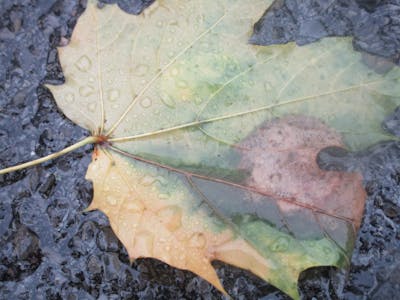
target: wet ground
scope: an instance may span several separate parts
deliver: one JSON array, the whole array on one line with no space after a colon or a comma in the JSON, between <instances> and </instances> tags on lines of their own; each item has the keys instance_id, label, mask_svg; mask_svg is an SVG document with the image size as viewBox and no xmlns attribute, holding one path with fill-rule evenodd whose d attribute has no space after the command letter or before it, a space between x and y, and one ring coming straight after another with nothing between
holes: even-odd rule
<instances>
[{"instance_id":1,"label":"wet ground","mask_svg":"<svg viewBox=\"0 0 400 300\"><path fill-rule=\"evenodd\" d=\"M372 54L384 57L395 63L400 64L400 8L398 0L308 0L277 0L255 26L255 33L252 40L255 44L265 45L285 43L289 41L296 41L297 44L302 45L315 41L326 36L353 36L354 49L365 51Z\"/></svg>"},{"instance_id":2,"label":"wet ground","mask_svg":"<svg viewBox=\"0 0 400 300\"><path fill-rule=\"evenodd\" d=\"M131 266L126 252L111 230L106 217L100 212L82 212L92 198L92 186L84 178L92 150L90 146L34 168L0 176L0 299L221 299L221 295L206 282L190 273L172 268L156 260L146 259L138 261ZM62 83L63 79L55 48L58 44L65 44L83 7L83 1L29 0L1 0L0 5L0 167L9 166L54 152L80 140L88 133L68 121L57 108L51 94L42 84L48 83ZM364 174L369 195L364 219L357 241L350 272L345 275L331 268L310 269L301 276L300 285L303 299L395 299L400 293L400 142L386 142L356 154L331 149L320 154L319 160L322 167L330 169L360 169ZM295 39L300 45L327 35L353 35L355 47L399 63L400 47L400 0L315 1L287 0L278 2L256 26L257 34L253 41L262 44L280 43ZM217 270L228 292L236 299L287 299L282 293L249 273L217 262ZM385 129L400 134L400 110L385 121ZM125 1L118 3L123 8L136 13L152 1Z\"/></svg>"}]
</instances>

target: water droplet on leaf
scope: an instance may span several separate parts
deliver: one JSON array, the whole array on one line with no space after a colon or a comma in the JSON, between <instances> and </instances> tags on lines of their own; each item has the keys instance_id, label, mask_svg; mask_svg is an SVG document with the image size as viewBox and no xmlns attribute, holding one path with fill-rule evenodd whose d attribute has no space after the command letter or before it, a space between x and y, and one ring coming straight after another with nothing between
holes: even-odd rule
<instances>
[{"instance_id":1,"label":"water droplet on leaf","mask_svg":"<svg viewBox=\"0 0 400 300\"><path fill-rule=\"evenodd\" d=\"M74 102L75 101L75 97L74 94L70 93L68 93L67 95L66 93L65 100L66 102L70 104Z\"/></svg>"},{"instance_id":2,"label":"water droplet on leaf","mask_svg":"<svg viewBox=\"0 0 400 300\"><path fill-rule=\"evenodd\" d=\"M146 75L149 69L149 66L144 64L140 64L136 67L135 71L135 75L139 76L143 76Z\"/></svg>"},{"instance_id":3,"label":"water droplet on leaf","mask_svg":"<svg viewBox=\"0 0 400 300\"><path fill-rule=\"evenodd\" d=\"M91 112L95 112L96 108L96 103L89 103L87 106L88 110Z\"/></svg>"},{"instance_id":4,"label":"water droplet on leaf","mask_svg":"<svg viewBox=\"0 0 400 300\"><path fill-rule=\"evenodd\" d=\"M85 55L81 57L80 57L78 61L75 64L75 65L80 71L85 72L89 71L91 67L92 64L90 59Z\"/></svg>"},{"instance_id":5,"label":"water droplet on leaf","mask_svg":"<svg viewBox=\"0 0 400 300\"><path fill-rule=\"evenodd\" d=\"M289 238L281 236L271 245L270 249L274 252L283 252L288 250L289 244Z\"/></svg>"},{"instance_id":6,"label":"water droplet on leaf","mask_svg":"<svg viewBox=\"0 0 400 300\"><path fill-rule=\"evenodd\" d=\"M114 102L115 101L119 98L120 94L119 90L113 89L108 92L108 99L110 102Z\"/></svg>"},{"instance_id":7,"label":"water droplet on leaf","mask_svg":"<svg viewBox=\"0 0 400 300\"><path fill-rule=\"evenodd\" d=\"M199 248L204 248L206 245L206 239L204 235L205 234L200 233L196 233L192 235L189 240L189 245L190 247Z\"/></svg>"},{"instance_id":8,"label":"water droplet on leaf","mask_svg":"<svg viewBox=\"0 0 400 300\"><path fill-rule=\"evenodd\" d=\"M79 89L79 94L84 97L87 97L94 93L94 88L91 86L81 86Z\"/></svg>"},{"instance_id":9,"label":"water droplet on leaf","mask_svg":"<svg viewBox=\"0 0 400 300\"><path fill-rule=\"evenodd\" d=\"M143 108L147 108L151 106L152 104L152 100L148 97L144 98L143 101L142 99L140 103Z\"/></svg>"},{"instance_id":10,"label":"water droplet on leaf","mask_svg":"<svg viewBox=\"0 0 400 300\"><path fill-rule=\"evenodd\" d=\"M113 205L113 206L117 204L117 200L114 196L110 195L106 197L106 200L108 204Z\"/></svg>"},{"instance_id":11,"label":"water droplet on leaf","mask_svg":"<svg viewBox=\"0 0 400 300\"><path fill-rule=\"evenodd\" d=\"M160 97L163 103L167 106L171 108L175 108L176 103L175 102L173 98L168 94L164 93L162 93L161 92Z\"/></svg>"}]
</instances>

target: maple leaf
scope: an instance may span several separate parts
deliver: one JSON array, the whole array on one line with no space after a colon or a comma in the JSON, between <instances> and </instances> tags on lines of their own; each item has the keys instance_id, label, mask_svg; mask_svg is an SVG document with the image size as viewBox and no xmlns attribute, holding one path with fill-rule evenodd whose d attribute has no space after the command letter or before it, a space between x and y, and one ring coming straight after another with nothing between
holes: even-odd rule
<instances>
[{"instance_id":1,"label":"maple leaf","mask_svg":"<svg viewBox=\"0 0 400 300\"><path fill-rule=\"evenodd\" d=\"M90 130L93 136L56 154L60 155L88 143L98 143L86 177L93 181L94 197L89 209L99 209L106 213L113 229L125 246L132 260L141 257L157 258L175 267L189 270L201 276L225 293L210 262L217 259L248 270L279 288L293 298L298 298L297 281L300 272L310 267L328 265L343 267L348 264L363 210L365 199L361 175L320 170L315 160L318 151L329 146L346 146L351 149L358 149L389 137L380 127L380 121L399 104L399 69L395 68L384 75L375 73L363 64L359 53L353 52L350 40L345 38L331 38L302 48L292 44L264 47L247 44L253 25L272 1L261 0L249 1L240 0L200 1L171 0L158 2L140 16L132 16L111 5L99 10L91 0L84 14L80 17L68 46L59 48L59 56L66 80L63 86L49 86L59 106L72 121Z\"/></svg>"}]
</instances>

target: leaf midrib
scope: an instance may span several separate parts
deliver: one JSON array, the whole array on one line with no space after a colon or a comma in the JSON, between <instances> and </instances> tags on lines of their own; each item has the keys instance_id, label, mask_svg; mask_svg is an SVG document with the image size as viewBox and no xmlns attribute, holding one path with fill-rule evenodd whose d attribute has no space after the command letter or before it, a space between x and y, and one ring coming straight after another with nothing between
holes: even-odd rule
<instances>
[{"instance_id":1,"label":"leaf midrib","mask_svg":"<svg viewBox=\"0 0 400 300\"><path fill-rule=\"evenodd\" d=\"M130 136L110 138L109 141L113 143L132 141L137 139L146 138L170 132L177 130L182 129L198 126L205 124L224 120L239 117L253 113L270 110L282 106L289 105L299 103L299 102L315 100L321 97L342 93L350 91L358 88L367 87L373 84L392 79L384 78L383 79L375 80L340 89L335 90L324 93L292 99L290 100L278 103L266 105L253 109L242 112L234 113L225 115L202 120L197 120L190 122L181 124L167 128L160 129L155 131L138 134Z\"/></svg>"},{"instance_id":2,"label":"leaf midrib","mask_svg":"<svg viewBox=\"0 0 400 300\"><path fill-rule=\"evenodd\" d=\"M349 223L354 227L355 220L350 218L345 217L333 214L325 210L318 207L300 202L294 199L290 199L286 198L273 194L268 193L260 190L256 188L247 186L241 184L235 183L221 179L203 175L192 172L187 171L177 168L136 155L130 153L109 144L104 147L126 157L164 169L173 172L184 175L186 177L193 177L227 185L261 195L273 199L278 202L280 201L295 205L302 208L310 210L314 213L318 213L338 219L342 220Z\"/></svg>"}]
</instances>

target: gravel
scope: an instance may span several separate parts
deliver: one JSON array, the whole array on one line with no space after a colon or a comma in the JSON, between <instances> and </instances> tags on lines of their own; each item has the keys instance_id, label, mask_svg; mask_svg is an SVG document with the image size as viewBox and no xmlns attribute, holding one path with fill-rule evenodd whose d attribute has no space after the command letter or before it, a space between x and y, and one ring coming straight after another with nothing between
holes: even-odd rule
<instances>
[{"instance_id":1,"label":"gravel","mask_svg":"<svg viewBox=\"0 0 400 300\"><path fill-rule=\"evenodd\" d=\"M0 176L0 299L222 299L222 295L206 282L189 272L174 269L159 261L151 259L142 259L130 265L127 253L111 230L107 218L100 211L84 212L92 197L92 185L84 179L92 147L87 147L36 167ZM44 84L62 84L63 78L55 47L67 42L78 17L83 11L84 1L28 0L1 0L0 8L0 168L43 156L61 149L80 140L89 133L70 122L57 108L52 96ZM299 282L303 299L395 299L400 291L400 142L385 142L357 153L349 153L332 149L322 152L319 157L321 167L331 169L360 170L364 175L368 197L364 220L358 236L350 270L347 274L331 268L314 268L303 273ZM252 41L259 44L280 43L295 40L301 45L328 35L354 35L354 47L388 58L391 62L399 63L399 1L311 1L279 1L256 26L256 34ZM247 272L216 262L215 266L228 292L236 299L288 299L281 292ZM138 13L153 1L126 1L118 1L120 7L133 13ZM399 135L400 112L396 111L383 125L390 132ZM347 2L349 9L342 8Z\"/></svg>"},{"instance_id":2,"label":"gravel","mask_svg":"<svg viewBox=\"0 0 400 300\"><path fill-rule=\"evenodd\" d=\"M353 43L356 50L360 50L386 58L396 64L400 64L400 0L394 0L295 0L277 0L266 12L259 22L255 25L254 34L251 40L254 44L264 45L279 44L294 41L300 46L320 39L327 36L354 36Z\"/></svg>"}]
</instances>

